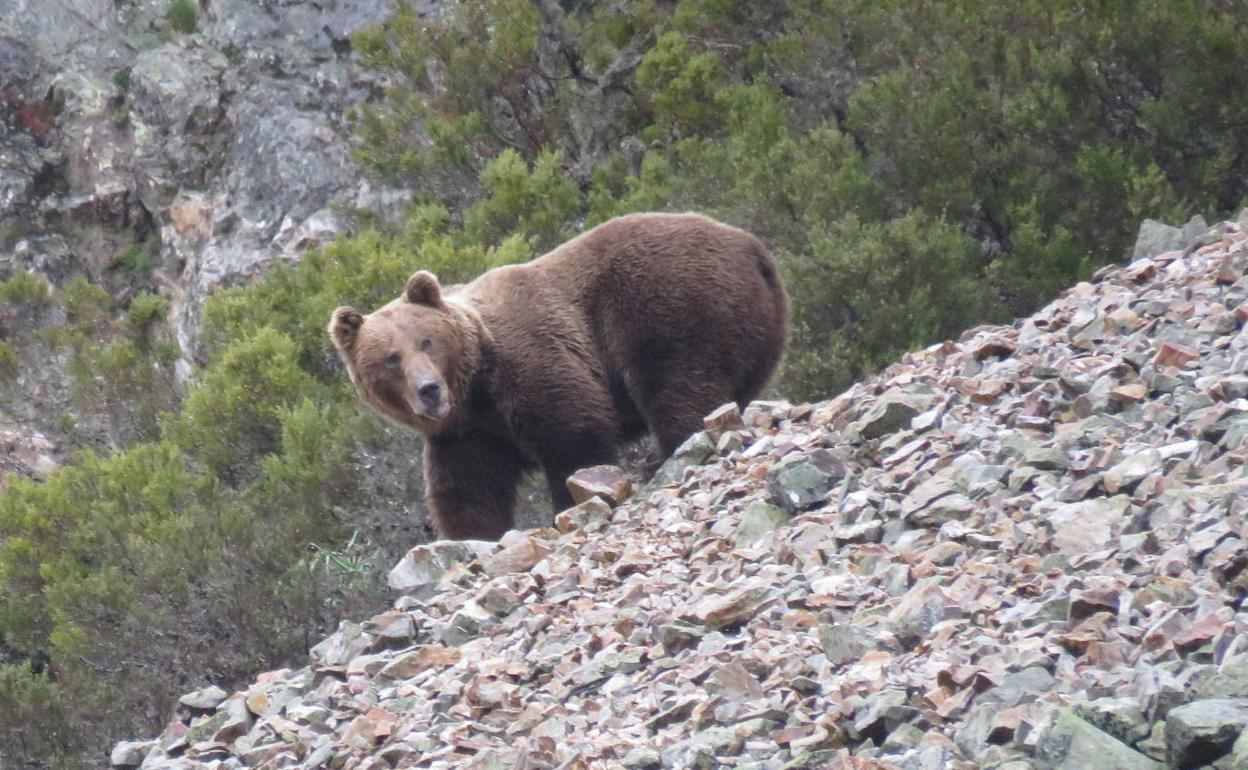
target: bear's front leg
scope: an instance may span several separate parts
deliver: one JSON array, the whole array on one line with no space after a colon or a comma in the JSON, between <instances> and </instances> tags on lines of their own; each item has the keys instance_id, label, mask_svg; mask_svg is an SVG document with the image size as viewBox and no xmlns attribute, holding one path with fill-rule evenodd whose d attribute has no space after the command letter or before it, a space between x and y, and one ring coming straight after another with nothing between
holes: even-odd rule
<instances>
[{"instance_id":1,"label":"bear's front leg","mask_svg":"<svg viewBox=\"0 0 1248 770\"><path fill-rule=\"evenodd\" d=\"M457 540L473 539L496 540L513 527L513 517L517 486L525 467L523 456L511 445L492 437L468 435L455 437L429 437L425 442L424 463L426 498L435 530L439 538Z\"/></svg>"}]
</instances>

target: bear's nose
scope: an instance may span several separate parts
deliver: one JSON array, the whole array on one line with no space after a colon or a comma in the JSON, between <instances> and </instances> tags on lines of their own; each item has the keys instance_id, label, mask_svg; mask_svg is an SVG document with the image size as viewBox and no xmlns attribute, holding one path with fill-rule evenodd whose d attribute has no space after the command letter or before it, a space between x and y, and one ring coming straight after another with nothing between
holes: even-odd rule
<instances>
[{"instance_id":1,"label":"bear's nose","mask_svg":"<svg viewBox=\"0 0 1248 770\"><path fill-rule=\"evenodd\" d=\"M438 405L440 398L441 386L436 382L432 381L428 381L420 385L417 392L420 399L423 404L430 407L434 407Z\"/></svg>"}]
</instances>

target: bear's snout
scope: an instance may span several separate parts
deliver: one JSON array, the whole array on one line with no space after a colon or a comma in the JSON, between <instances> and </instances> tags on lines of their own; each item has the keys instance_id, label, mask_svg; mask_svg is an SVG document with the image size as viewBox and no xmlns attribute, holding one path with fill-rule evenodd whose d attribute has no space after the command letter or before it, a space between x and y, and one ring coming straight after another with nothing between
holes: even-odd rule
<instances>
[{"instance_id":1,"label":"bear's snout","mask_svg":"<svg viewBox=\"0 0 1248 770\"><path fill-rule=\"evenodd\" d=\"M417 387L417 397L420 407L420 411L426 416L438 419L444 418L449 411L449 403L444 402L442 385L434 379L423 379Z\"/></svg>"},{"instance_id":2,"label":"bear's snout","mask_svg":"<svg viewBox=\"0 0 1248 770\"><path fill-rule=\"evenodd\" d=\"M423 405L431 407L435 407L439 404L441 396L441 386L435 381L427 380L418 387L418 395Z\"/></svg>"}]
</instances>

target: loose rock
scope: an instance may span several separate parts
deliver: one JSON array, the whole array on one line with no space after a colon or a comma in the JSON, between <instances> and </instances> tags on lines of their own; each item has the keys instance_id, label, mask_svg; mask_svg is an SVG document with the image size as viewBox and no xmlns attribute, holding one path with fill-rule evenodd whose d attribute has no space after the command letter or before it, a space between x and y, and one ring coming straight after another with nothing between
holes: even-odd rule
<instances>
[{"instance_id":1,"label":"loose rock","mask_svg":"<svg viewBox=\"0 0 1248 770\"><path fill-rule=\"evenodd\" d=\"M1237 739L1248 725L1248 701L1225 699L1209 699L1186 704L1170 710L1165 722L1165 739L1167 760L1171 767L1185 770L1208 764L1230 752Z\"/></svg>"}]
</instances>

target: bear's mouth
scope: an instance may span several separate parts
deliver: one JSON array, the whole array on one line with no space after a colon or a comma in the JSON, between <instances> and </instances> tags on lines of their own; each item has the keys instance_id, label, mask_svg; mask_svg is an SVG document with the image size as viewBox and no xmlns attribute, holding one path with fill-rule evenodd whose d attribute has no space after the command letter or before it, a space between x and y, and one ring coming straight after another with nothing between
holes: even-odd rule
<instances>
[{"instance_id":1,"label":"bear's mouth","mask_svg":"<svg viewBox=\"0 0 1248 770\"><path fill-rule=\"evenodd\" d=\"M418 416L430 420L439 421L446 418L451 413L451 404L444 400L436 405L429 405L418 402L410 405L411 410Z\"/></svg>"}]
</instances>

